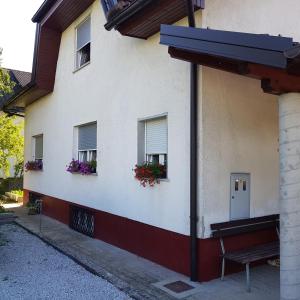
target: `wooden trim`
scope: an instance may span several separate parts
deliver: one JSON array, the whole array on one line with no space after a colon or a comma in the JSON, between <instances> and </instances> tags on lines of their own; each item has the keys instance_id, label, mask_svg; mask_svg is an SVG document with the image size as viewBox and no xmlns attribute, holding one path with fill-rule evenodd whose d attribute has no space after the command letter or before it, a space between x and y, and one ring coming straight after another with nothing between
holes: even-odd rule
<instances>
[{"instance_id":1,"label":"wooden trim","mask_svg":"<svg viewBox=\"0 0 300 300\"><path fill-rule=\"evenodd\" d=\"M257 231L262 230L274 228L278 225L278 222L274 221L270 221L272 222L268 222L262 223L246 226L237 227L228 229L221 230L217 230L212 233L212 237L215 238L226 237L230 236L243 234Z\"/></svg>"},{"instance_id":2,"label":"wooden trim","mask_svg":"<svg viewBox=\"0 0 300 300\"><path fill-rule=\"evenodd\" d=\"M230 221L226 222L211 224L210 226L212 230L220 230L220 229L236 227L237 226L250 225L258 223L273 221L275 221L279 220L279 214L272 214L274 215L269 215L260 217L252 218L237 220Z\"/></svg>"},{"instance_id":3,"label":"wooden trim","mask_svg":"<svg viewBox=\"0 0 300 300\"><path fill-rule=\"evenodd\" d=\"M279 224L279 215L270 215L268 216L239 220L221 223L211 224L212 234L212 238L218 238L235 235L263 230L272 228L276 228Z\"/></svg>"}]
</instances>

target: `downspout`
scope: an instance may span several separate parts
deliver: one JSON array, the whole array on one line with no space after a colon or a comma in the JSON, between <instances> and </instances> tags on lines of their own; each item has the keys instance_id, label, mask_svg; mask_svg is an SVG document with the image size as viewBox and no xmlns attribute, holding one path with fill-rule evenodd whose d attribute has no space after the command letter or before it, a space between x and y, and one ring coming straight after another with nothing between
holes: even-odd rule
<instances>
[{"instance_id":1,"label":"downspout","mask_svg":"<svg viewBox=\"0 0 300 300\"><path fill-rule=\"evenodd\" d=\"M190 277L191 281L198 281L198 250L197 227L198 218L197 209L197 187L198 179L197 181L198 171L198 142L197 144L198 136L198 107L197 103L198 97L198 65L191 62L190 67ZM195 27L195 20L194 7L193 0L187 0L188 17L188 21L189 27Z\"/></svg>"}]
</instances>

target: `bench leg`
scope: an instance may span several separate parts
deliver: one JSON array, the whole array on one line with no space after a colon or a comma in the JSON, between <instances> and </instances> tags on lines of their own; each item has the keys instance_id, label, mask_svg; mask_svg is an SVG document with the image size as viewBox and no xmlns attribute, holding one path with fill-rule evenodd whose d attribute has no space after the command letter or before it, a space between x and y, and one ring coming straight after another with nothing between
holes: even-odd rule
<instances>
[{"instance_id":1,"label":"bench leg","mask_svg":"<svg viewBox=\"0 0 300 300\"><path fill-rule=\"evenodd\" d=\"M225 270L225 259L223 256L222 261L222 267L221 280L223 281L224 280Z\"/></svg>"},{"instance_id":2,"label":"bench leg","mask_svg":"<svg viewBox=\"0 0 300 300\"><path fill-rule=\"evenodd\" d=\"M247 292L251 292L250 281L250 270L249 263L247 263L246 266L246 280L247 288Z\"/></svg>"}]
</instances>

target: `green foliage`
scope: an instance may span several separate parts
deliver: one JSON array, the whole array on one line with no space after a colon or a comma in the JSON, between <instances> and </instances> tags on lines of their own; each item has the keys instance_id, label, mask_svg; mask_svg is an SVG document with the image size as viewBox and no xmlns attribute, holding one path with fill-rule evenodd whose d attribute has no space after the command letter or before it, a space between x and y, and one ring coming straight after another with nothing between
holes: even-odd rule
<instances>
[{"instance_id":1,"label":"green foliage","mask_svg":"<svg viewBox=\"0 0 300 300\"><path fill-rule=\"evenodd\" d=\"M21 133L23 129L23 123L17 124L16 125L15 118L10 118L3 114L0 117L0 168L4 173L5 177L9 175L9 171L10 165L9 158L15 158L18 166L23 159L23 143L24 145L23 137ZM7 70L1 68L1 62L2 48L0 48L0 101L3 96L8 94L12 92L14 87L15 83L10 80L9 74ZM20 166L16 167L19 174L21 173Z\"/></svg>"},{"instance_id":2,"label":"green foliage","mask_svg":"<svg viewBox=\"0 0 300 300\"><path fill-rule=\"evenodd\" d=\"M96 172L97 166L97 161L96 160L92 160L89 162L88 163L90 166L92 170L92 172Z\"/></svg>"},{"instance_id":3,"label":"green foliage","mask_svg":"<svg viewBox=\"0 0 300 300\"><path fill-rule=\"evenodd\" d=\"M10 77L8 72L7 71L7 70L1 68L1 62L2 48L0 48L0 98L7 94L9 94L12 92L15 85L15 83L10 80Z\"/></svg>"},{"instance_id":4,"label":"green foliage","mask_svg":"<svg viewBox=\"0 0 300 300\"><path fill-rule=\"evenodd\" d=\"M23 191L21 190L12 190L11 193L19 196L23 197Z\"/></svg>"},{"instance_id":5,"label":"green foliage","mask_svg":"<svg viewBox=\"0 0 300 300\"><path fill-rule=\"evenodd\" d=\"M24 139L22 134L24 126L24 122L16 122L16 117L9 117L3 113L0 117L0 168L4 173L7 177L9 174L10 163L9 158L15 158L18 165L23 161L23 157Z\"/></svg>"},{"instance_id":6,"label":"green foliage","mask_svg":"<svg viewBox=\"0 0 300 300\"><path fill-rule=\"evenodd\" d=\"M21 177L15 178L9 177L11 178L4 178L6 179L1 178L0 181L0 201L1 199L1 195L3 195L7 192L11 192L13 190L22 190L23 186L23 178Z\"/></svg>"},{"instance_id":7,"label":"green foliage","mask_svg":"<svg viewBox=\"0 0 300 300\"><path fill-rule=\"evenodd\" d=\"M15 164L14 169L14 177L22 177L24 173L24 161L23 159L19 161Z\"/></svg>"},{"instance_id":8,"label":"green foliage","mask_svg":"<svg viewBox=\"0 0 300 300\"><path fill-rule=\"evenodd\" d=\"M134 170L135 174L135 178L140 181L141 185L145 187L148 185L153 187L156 183L158 184L160 183L159 179L164 178L166 178L166 166L164 165L159 164L155 163L149 163L147 162L141 165L136 165Z\"/></svg>"}]
</instances>

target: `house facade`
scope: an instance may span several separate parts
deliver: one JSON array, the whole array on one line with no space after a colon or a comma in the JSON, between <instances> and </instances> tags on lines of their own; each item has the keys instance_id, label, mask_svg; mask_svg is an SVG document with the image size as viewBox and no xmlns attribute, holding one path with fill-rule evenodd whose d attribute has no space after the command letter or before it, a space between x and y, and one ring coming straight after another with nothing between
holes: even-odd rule
<instances>
[{"instance_id":1,"label":"house facade","mask_svg":"<svg viewBox=\"0 0 300 300\"><path fill-rule=\"evenodd\" d=\"M105 1L88 1L80 8L74 0L62 1L47 1L33 19L38 23L34 83L11 101L7 107L25 107L25 161L42 160L43 170L26 172L23 182L28 202L33 197L42 197L45 214L82 231L89 226L88 234L187 275L190 271L190 68L188 63L170 58L165 46L160 44L159 25L166 23L188 27L187 13L180 10L185 1L162 1L156 6L148 0L143 8L135 8L140 1L132 1L113 16L105 15ZM198 72L198 121L197 238L199 257L197 264L200 282L220 276L220 245L218 240L211 238L210 224L279 213L279 146L278 95L263 92L260 80L202 66ZM298 13L300 6L295 0L288 1L292 7L283 19L281 1L232 1L211 0L195 2L197 10L195 14L197 27L228 31L291 37L296 41L300 41ZM133 168L144 161L157 162L166 167L166 176L152 187L144 187L135 179ZM259 233L239 235L228 239L227 244L230 249L238 249L261 242L275 240L276 232L265 230ZM67 172L68 167L72 159L88 162L96 161L96 169L89 175ZM176 2L178 14L172 20L150 21L152 10L166 10L164 16L170 15ZM134 7L137 11L122 21L127 10ZM80 213L87 216L85 222L80 221ZM76 12L66 12L72 6ZM139 18L144 20L143 27Z\"/></svg>"}]
</instances>

